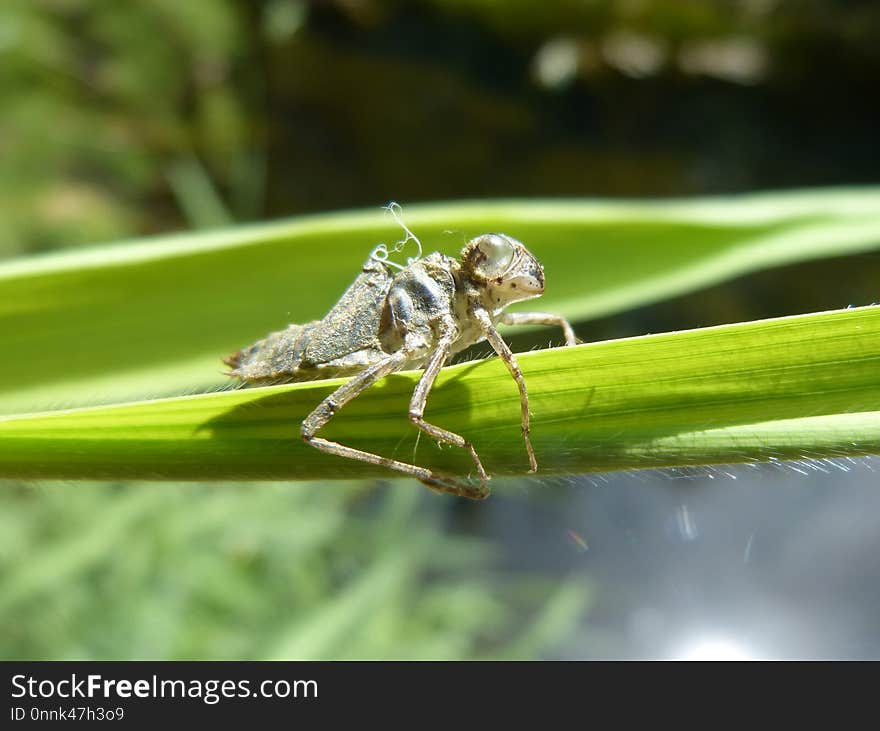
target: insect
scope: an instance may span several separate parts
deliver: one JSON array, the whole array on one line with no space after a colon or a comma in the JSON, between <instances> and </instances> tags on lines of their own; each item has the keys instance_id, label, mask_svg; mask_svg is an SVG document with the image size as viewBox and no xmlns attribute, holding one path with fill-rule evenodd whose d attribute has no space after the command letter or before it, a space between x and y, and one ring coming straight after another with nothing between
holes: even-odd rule
<instances>
[{"instance_id":1,"label":"insect","mask_svg":"<svg viewBox=\"0 0 880 731\"><path fill-rule=\"evenodd\" d=\"M489 477L471 441L423 419L429 393L442 366L455 354L485 339L505 363L520 392L522 433L532 473L538 468L529 436L529 403L526 385L514 354L495 328L498 323L513 325L539 324L562 327L567 346L578 342L569 323L560 316L544 313L504 313L505 306L542 295L545 284L543 267L521 242L505 234L487 233L466 243L459 260L437 253L421 257L421 243L398 218L408 236L396 248L412 239L419 245L419 255L402 265L389 261L387 247L381 245L372 252L359 274L325 318L305 324L292 324L225 358L230 375L250 384L294 382L349 375L354 376L328 396L301 422L302 439L323 452L386 467L413 477L432 489L475 499L487 498ZM383 377L406 368L424 369L411 397L408 415L415 426L430 437L469 451L480 484L441 475L425 467L385 457L322 438L317 434L343 407Z\"/></svg>"}]
</instances>

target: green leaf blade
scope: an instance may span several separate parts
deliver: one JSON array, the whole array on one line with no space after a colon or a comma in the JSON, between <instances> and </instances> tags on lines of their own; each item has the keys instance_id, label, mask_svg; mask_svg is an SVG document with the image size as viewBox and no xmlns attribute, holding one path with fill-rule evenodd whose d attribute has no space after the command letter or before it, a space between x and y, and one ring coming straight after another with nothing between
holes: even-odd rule
<instances>
[{"instance_id":1,"label":"green leaf blade","mask_svg":"<svg viewBox=\"0 0 880 731\"><path fill-rule=\"evenodd\" d=\"M531 393L532 435L542 475L652 467L880 453L880 307L866 307L531 352L518 356ZM364 464L320 453L299 440L300 421L341 381L320 381L0 419L0 474L11 477L185 479L239 478L262 479L347 478L390 473ZM519 404L516 388L498 358L444 369L431 396L426 416L431 421L471 438L491 474L522 475L528 466L519 431ZM466 474L472 467L458 449L438 449L427 439L416 445L406 409L418 372L390 376L346 407L325 430L329 438L409 461L416 449L417 461L451 474Z\"/></svg>"}]
</instances>

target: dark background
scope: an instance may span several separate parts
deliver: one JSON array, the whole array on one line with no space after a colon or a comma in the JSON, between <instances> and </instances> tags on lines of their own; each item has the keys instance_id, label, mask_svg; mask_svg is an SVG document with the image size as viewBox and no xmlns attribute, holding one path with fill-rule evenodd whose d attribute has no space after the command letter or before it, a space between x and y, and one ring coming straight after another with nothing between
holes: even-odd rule
<instances>
[{"instance_id":1,"label":"dark background","mask_svg":"<svg viewBox=\"0 0 880 731\"><path fill-rule=\"evenodd\" d=\"M111 0L12 0L0 11L2 184L5 217L23 224L4 237L6 250L31 250L179 228L383 203L493 196L660 196L877 182L877 86L880 75L880 6L870 1L559 0L552 2L466 0L398 2L367 0L216 0L115 3Z\"/></svg>"}]
</instances>

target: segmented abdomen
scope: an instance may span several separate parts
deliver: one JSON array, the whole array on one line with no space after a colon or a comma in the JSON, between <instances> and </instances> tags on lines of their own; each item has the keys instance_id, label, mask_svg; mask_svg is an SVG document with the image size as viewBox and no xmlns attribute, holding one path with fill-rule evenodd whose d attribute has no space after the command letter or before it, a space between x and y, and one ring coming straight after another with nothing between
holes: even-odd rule
<instances>
[{"instance_id":1,"label":"segmented abdomen","mask_svg":"<svg viewBox=\"0 0 880 731\"><path fill-rule=\"evenodd\" d=\"M304 352L311 338L311 333L319 323L317 321L302 325L292 324L283 330L271 333L265 338L227 357L224 362L233 369L227 374L248 382L278 383L312 379L316 377L309 368L305 372L299 371Z\"/></svg>"}]
</instances>

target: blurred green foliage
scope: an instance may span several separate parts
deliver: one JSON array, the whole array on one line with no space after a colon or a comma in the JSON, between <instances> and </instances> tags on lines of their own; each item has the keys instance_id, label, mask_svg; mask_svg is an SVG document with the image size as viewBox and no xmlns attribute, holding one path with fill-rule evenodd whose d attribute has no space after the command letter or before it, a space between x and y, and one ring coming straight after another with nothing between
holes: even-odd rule
<instances>
[{"instance_id":1,"label":"blurred green foliage","mask_svg":"<svg viewBox=\"0 0 880 731\"><path fill-rule=\"evenodd\" d=\"M221 180L225 190L239 186L228 199L240 203L239 214L254 216L252 199L261 189L253 184L247 135L259 122L248 115L247 100L228 82L247 43L246 25L229 2L171 2L164 0L120 4L111 0L9 0L0 5L0 94L4 110L0 124L0 219L3 223L0 254L46 249L181 226L180 216L168 196L179 194L179 207L197 226L227 222L226 203L220 203L214 180Z\"/></svg>"},{"instance_id":2,"label":"blurred green foliage","mask_svg":"<svg viewBox=\"0 0 880 731\"><path fill-rule=\"evenodd\" d=\"M446 534L440 512L420 509L423 492L408 484L382 488L380 496L367 484L214 484L126 484L44 485L33 490L5 485L0 523L0 655L5 659L267 659L527 657L560 643L583 608L585 589L576 585L559 589L546 580L507 579L492 568L491 553L483 541Z\"/></svg>"}]
</instances>

